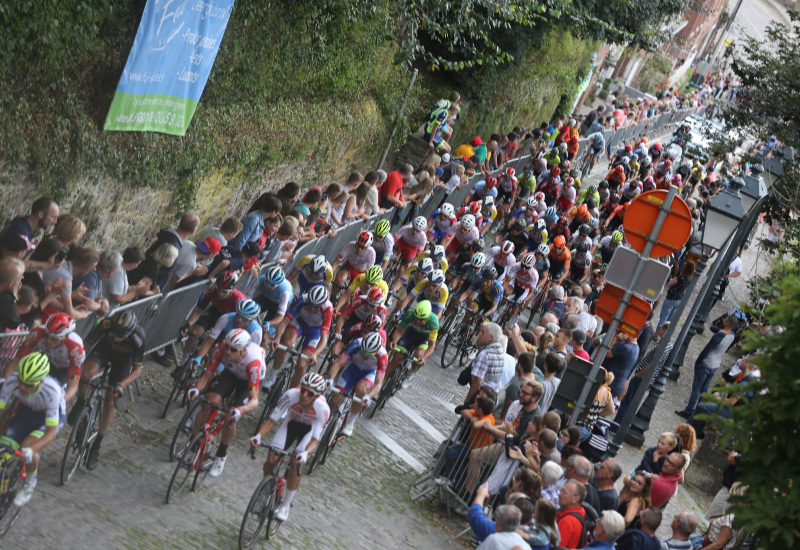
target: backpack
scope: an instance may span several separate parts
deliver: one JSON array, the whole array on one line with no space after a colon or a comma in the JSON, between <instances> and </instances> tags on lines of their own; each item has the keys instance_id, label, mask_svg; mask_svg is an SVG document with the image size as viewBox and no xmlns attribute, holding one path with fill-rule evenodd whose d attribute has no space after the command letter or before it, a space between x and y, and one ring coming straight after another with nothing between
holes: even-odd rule
<instances>
[{"instance_id":1,"label":"backpack","mask_svg":"<svg viewBox=\"0 0 800 550\"><path fill-rule=\"evenodd\" d=\"M589 503L584 501L582 504L584 511L584 516L582 516L576 512L569 512L565 514L574 517L580 521L582 526L580 539L577 548L585 548L588 543L592 542L592 532L599 518L599 514Z\"/></svg>"}]
</instances>

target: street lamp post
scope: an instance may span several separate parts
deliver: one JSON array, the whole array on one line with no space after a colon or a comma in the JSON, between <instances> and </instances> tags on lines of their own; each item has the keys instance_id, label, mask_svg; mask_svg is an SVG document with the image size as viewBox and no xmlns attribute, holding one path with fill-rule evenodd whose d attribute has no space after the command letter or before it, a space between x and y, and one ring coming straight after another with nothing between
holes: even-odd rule
<instances>
[{"instance_id":1,"label":"street lamp post","mask_svg":"<svg viewBox=\"0 0 800 550\"><path fill-rule=\"evenodd\" d=\"M743 180L735 178L729 182L728 189L722 191L709 202L702 238L702 252L698 265L698 271L705 267L712 250L720 251L720 256L727 256L733 242L731 238L746 215L739 192ZM707 277L698 299L694 302L687 319L692 321L685 323L665 364L665 370L670 371L668 377L675 381L679 376L679 367L683 365L686 352L693 336L702 332L712 304L706 304L711 288L717 284L719 270L727 268L730 259L721 258ZM684 302L690 299L689 288L684 295ZM674 318L678 319L678 312Z\"/></svg>"}]
</instances>

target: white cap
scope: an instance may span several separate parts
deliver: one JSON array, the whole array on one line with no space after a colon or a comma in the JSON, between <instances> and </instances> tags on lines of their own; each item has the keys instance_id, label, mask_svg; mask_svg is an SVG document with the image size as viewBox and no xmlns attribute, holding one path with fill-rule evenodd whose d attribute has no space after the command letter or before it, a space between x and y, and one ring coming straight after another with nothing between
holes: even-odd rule
<instances>
[{"instance_id":1,"label":"white cap","mask_svg":"<svg viewBox=\"0 0 800 550\"><path fill-rule=\"evenodd\" d=\"M446 164L450 162L451 160L451 155L448 153L444 153L441 158L441 163Z\"/></svg>"}]
</instances>

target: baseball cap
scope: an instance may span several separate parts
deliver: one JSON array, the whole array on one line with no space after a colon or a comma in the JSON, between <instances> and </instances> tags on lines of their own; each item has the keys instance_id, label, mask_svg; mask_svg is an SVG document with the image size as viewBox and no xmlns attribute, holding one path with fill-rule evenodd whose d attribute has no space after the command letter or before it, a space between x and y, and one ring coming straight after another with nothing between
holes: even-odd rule
<instances>
[{"instance_id":1,"label":"baseball cap","mask_svg":"<svg viewBox=\"0 0 800 550\"><path fill-rule=\"evenodd\" d=\"M481 137L477 136L476 136L472 139L471 144L474 146L478 146L482 145L482 141Z\"/></svg>"},{"instance_id":2,"label":"baseball cap","mask_svg":"<svg viewBox=\"0 0 800 550\"><path fill-rule=\"evenodd\" d=\"M442 164L446 164L450 162L451 160L451 155L448 153L446 153L442 155L441 162Z\"/></svg>"},{"instance_id":3,"label":"baseball cap","mask_svg":"<svg viewBox=\"0 0 800 550\"><path fill-rule=\"evenodd\" d=\"M572 331L572 338L577 344L581 345L585 343L587 337L585 332L581 329L577 328Z\"/></svg>"},{"instance_id":4,"label":"baseball cap","mask_svg":"<svg viewBox=\"0 0 800 550\"><path fill-rule=\"evenodd\" d=\"M19 235L8 230L2 237L2 248L10 252L17 253L27 250L27 242Z\"/></svg>"},{"instance_id":5,"label":"baseball cap","mask_svg":"<svg viewBox=\"0 0 800 550\"><path fill-rule=\"evenodd\" d=\"M207 237L204 241L197 243L197 247L202 253L207 254L217 254L221 249L221 244L216 238L212 237Z\"/></svg>"}]
</instances>

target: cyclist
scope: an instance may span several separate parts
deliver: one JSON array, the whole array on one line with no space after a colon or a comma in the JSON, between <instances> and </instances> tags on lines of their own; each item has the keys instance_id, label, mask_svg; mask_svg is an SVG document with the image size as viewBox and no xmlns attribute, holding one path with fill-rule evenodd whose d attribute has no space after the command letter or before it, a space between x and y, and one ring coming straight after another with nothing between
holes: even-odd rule
<instances>
[{"instance_id":1,"label":"cyclist","mask_svg":"<svg viewBox=\"0 0 800 550\"><path fill-rule=\"evenodd\" d=\"M426 300L422 300L411 309L405 311L397 327L390 336L389 348L401 352L392 354L386 369L386 376L390 377L403 359L402 353L414 352L416 369L423 366L428 358L432 356L435 350L439 327L438 317L432 311L431 303Z\"/></svg>"},{"instance_id":2,"label":"cyclist","mask_svg":"<svg viewBox=\"0 0 800 550\"><path fill-rule=\"evenodd\" d=\"M425 280L420 282L408 292L397 308L398 315L405 310L410 301L416 299L416 301L426 300L430 302L434 313L439 315L444 309L450 292L445 284L445 275L443 271L438 269L432 271Z\"/></svg>"},{"instance_id":3,"label":"cyclist","mask_svg":"<svg viewBox=\"0 0 800 550\"><path fill-rule=\"evenodd\" d=\"M550 263L548 258L550 250L547 244L542 243L538 245L534 252L535 259L534 266L537 271L539 283L537 291L543 288L547 281L549 275Z\"/></svg>"},{"instance_id":4,"label":"cyclist","mask_svg":"<svg viewBox=\"0 0 800 550\"><path fill-rule=\"evenodd\" d=\"M560 170L558 166L554 166L551 170L542 174L539 179L540 184L537 190L543 194L548 205L556 205L560 192L561 183L560 174Z\"/></svg>"},{"instance_id":5,"label":"cyclist","mask_svg":"<svg viewBox=\"0 0 800 550\"><path fill-rule=\"evenodd\" d=\"M343 305L349 302L353 296L364 295L368 294L371 289L378 288L382 290L384 299L388 296L388 286L383 279L383 269L378 265L373 265L367 269L364 273L351 280L347 289L336 303L335 309L340 312Z\"/></svg>"},{"instance_id":6,"label":"cyclist","mask_svg":"<svg viewBox=\"0 0 800 550\"><path fill-rule=\"evenodd\" d=\"M446 243L446 252L451 261L456 255L456 250L462 245L471 243L480 237L479 229L475 225L475 216L468 214L462 217L456 230L449 233L443 242Z\"/></svg>"},{"instance_id":7,"label":"cyclist","mask_svg":"<svg viewBox=\"0 0 800 550\"><path fill-rule=\"evenodd\" d=\"M600 196L597 187L593 185L591 185L579 191L576 201L578 204L582 204L590 199L594 199L596 203L600 201Z\"/></svg>"},{"instance_id":8,"label":"cyclist","mask_svg":"<svg viewBox=\"0 0 800 550\"><path fill-rule=\"evenodd\" d=\"M220 443L208 475L215 478L221 476L227 457L227 450L236 433L236 425L244 414L257 409L259 389L265 373L265 350L257 344L251 341L250 335L243 329L233 329L226 337L224 343L218 347L207 368L194 387L187 390L187 397L191 402L208 387L208 399L211 404L204 404L201 412L195 416L192 432L193 436L200 431L212 411L212 405L218 405L226 398L233 396L226 406L230 406L224 417ZM224 367L221 373L211 381L220 364Z\"/></svg>"},{"instance_id":9,"label":"cyclist","mask_svg":"<svg viewBox=\"0 0 800 550\"><path fill-rule=\"evenodd\" d=\"M537 183L535 173L531 170L526 170L522 175L518 182L519 196L522 199L526 199L534 194Z\"/></svg>"},{"instance_id":10,"label":"cyclist","mask_svg":"<svg viewBox=\"0 0 800 550\"><path fill-rule=\"evenodd\" d=\"M481 201L473 201L473 202L466 204L459 209L456 214L456 218L460 221L465 215L470 214L475 217L475 224L479 229L483 222L483 216L482 211L483 205Z\"/></svg>"},{"instance_id":11,"label":"cyclist","mask_svg":"<svg viewBox=\"0 0 800 550\"><path fill-rule=\"evenodd\" d=\"M661 143L655 143L648 149L648 153L651 159L651 162L656 163L660 158L662 151L662 147L663 147Z\"/></svg>"},{"instance_id":12,"label":"cyclist","mask_svg":"<svg viewBox=\"0 0 800 550\"><path fill-rule=\"evenodd\" d=\"M433 271L434 267L433 259L429 258L423 258L415 264L411 264L395 281L392 290L394 294L402 287L405 289L399 294L402 296L410 289L415 287L419 282L423 280Z\"/></svg>"},{"instance_id":13,"label":"cyclist","mask_svg":"<svg viewBox=\"0 0 800 550\"><path fill-rule=\"evenodd\" d=\"M616 249L623 240L623 233L620 231L614 231L612 234L602 238L598 244L594 254L596 256L600 256L602 264L609 264Z\"/></svg>"},{"instance_id":14,"label":"cyclist","mask_svg":"<svg viewBox=\"0 0 800 550\"><path fill-rule=\"evenodd\" d=\"M534 295L539 282L539 276L535 266L535 258L534 254L527 253L522 256L519 262L512 266L509 272L509 277L506 287L505 292L512 295L508 299L513 303L512 310L512 315L518 315L521 306L526 304ZM511 286L513 280L513 290Z\"/></svg>"},{"instance_id":15,"label":"cyclist","mask_svg":"<svg viewBox=\"0 0 800 550\"><path fill-rule=\"evenodd\" d=\"M179 330L182 335L188 333L188 337L184 345L182 365L195 350L198 342L203 336L216 322L222 314L235 311L236 304L247 297L241 292L234 288L238 280L238 276L230 271L224 271L217 276L215 284L206 289L184 326Z\"/></svg>"},{"instance_id":16,"label":"cyclist","mask_svg":"<svg viewBox=\"0 0 800 550\"><path fill-rule=\"evenodd\" d=\"M351 342L342 354L333 364L330 371L330 378L326 383L331 386L336 386L342 393L335 394L331 397L330 406L335 409L339 407L343 395L355 390L355 399L353 400L350 413L342 432L346 436L352 436L354 429L355 423L363 407L368 408L371 402L380 391L385 376L388 363L388 355L384 346L384 342L380 334L372 331L362 338L358 338ZM336 378L341 369L341 374Z\"/></svg>"},{"instance_id":17,"label":"cyclist","mask_svg":"<svg viewBox=\"0 0 800 550\"><path fill-rule=\"evenodd\" d=\"M333 278L333 270L326 258L322 255L309 254L300 259L297 264L287 277L291 284L296 278L297 283L294 287L294 298L306 293L312 286L323 285L330 288Z\"/></svg>"},{"instance_id":18,"label":"cyclist","mask_svg":"<svg viewBox=\"0 0 800 550\"><path fill-rule=\"evenodd\" d=\"M469 291L470 287L475 281L480 279L481 275L481 271L485 264L486 258L484 252L476 252L469 261L464 262L458 276L458 286L453 288L452 295L459 297L463 296ZM451 300L445 311L445 316L450 313L455 306L458 300Z\"/></svg>"},{"instance_id":19,"label":"cyclist","mask_svg":"<svg viewBox=\"0 0 800 550\"><path fill-rule=\"evenodd\" d=\"M529 237L525 231L526 225L524 221L520 219L511 223L508 232L503 236L498 234L496 237L496 241L503 239L512 243L519 254L524 253L527 248Z\"/></svg>"},{"instance_id":20,"label":"cyclist","mask_svg":"<svg viewBox=\"0 0 800 550\"><path fill-rule=\"evenodd\" d=\"M591 226L587 223L588 224L582 224L578 229L578 230L569 242L569 246L572 248L576 248L578 244L584 242L588 244L589 248L593 248L594 244L591 236L592 230Z\"/></svg>"},{"instance_id":21,"label":"cyclist","mask_svg":"<svg viewBox=\"0 0 800 550\"><path fill-rule=\"evenodd\" d=\"M571 255L569 250L566 246L566 239L562 234L555 238L553 243L550 247L550 251L548 257L550 264L550 270L551 278L556 281L560 285L566 277L570 267Z\"/></svg>"},{"instance_id":22,"label":"cyclist","mask_svg":"<svg viewBox=\"0 0 800 550\"><path fill-rule=\"evenodd\" d=\"M444 203L441 207L434 210L427 222L428 226L426 235L428 242L432 242L438 244L444 239L449 231L454 227L457 222L454 206L448 203Z\"/></svg>"},{"instance_id":23,"label":"cyclist","mask_svg":"<svg viewBox=\"0 0 800 550\"><path fill-rule=\"evenodd\" d=\"M518 181L515 175L515 169L512 167L508 167L501 175L498 179L498 193L497 200L498 204L503 204L503 203L512 205L515 203L518 186Z\"/></svg>"},{"instance_id":24,"label":"cyclist","mask_svg":"<svg viewBox=\"0 0 800 550\"><path fill-rule=\"evenodd\" d=\"M245 330L250 336L252 341L257 345L261 345L263 337L262 327L258 320L261 309L253 300L245 299L237 304L235 312L222 315L209 333L196 355L191 359L196 365L200 364L202 358L206 356L213 346L222 342L232 330L239 329Z\"/></svg>"},{"instance_id":25,"label":"cyclist","mask_svg":"<svg viewBox=\"0 0 800 550\"><path fill-rule=\"evenodd\" d=\"M588 278L591 268L592 263L591 244L585 241L577 242L575 247L571 252L572 257L569 270L569 279L578 284L583 284Z\"/></svg>"},{"instance_id":26,"label":"cyclist","mask_svg":"<svg viewBox=\"0 0 800 550\"><path fill-rule=\"evenodd\" d=\"M9 375L0 391L0 411L4 411L9 404L15 400L20 404L4 428L2 439L16 448L20 448L25 465L26 477L22 488L15 497L14 505L21 508L30 500L37 482L37 476L40 454L54 439L63 426L66 408L62 385L54 378L49 376L50 366L46 355L36 351L21 358L17 367L17 372Z\"/></svg>"},{"instance_id":27,"label":"cyclist","mask_svg":"<svg viewBox=\"0 0 800 550\"><path fill-rule=\"evenodd\" d=\"M589 211L587 204L581 204L575 207L570 211L569 216L571 219L568 227L570 231L574 233L582 224L587 224L592 215Z\"/></svg>"},{"instance_id":28,"label":"cyclist","mask_svg":"<svg viewBox=\"0 0 800 550\"><path fill-rule=\"evenodd\" d=\"M539 219L539 215L537 211L538 203L537 199L534 197L528 197L524 206L518 208L515 212L512 217L513 220L520 220L524 222L524 227L534 223Z\"/></svg>"},{"instance_id":29,"label":"cyclist","mask_svg":"<svg viewBox=\"0 0 800 550\"><path fill-rule=\"evenodd\" d=\"M277 463L278 456L272 449L285 450L294 444L294 453L291 459L282 506L274 513L277 520L284 522L288 520L291 503L299 488L300 483L299 466L307 461L309 455L315 451L320 437L330 416L330 409L322 394L326 387L325 379L317 373L306 373L303 377L299 388L291 388L284 393L268 419L260 425L255 436L250 439L252 447L257 447L261 442L262 437L269 433L278 421L285 419L269 443L270 451L263 467L264 476L271 475Z\"/></svg>"},{"instance_id":30,"label":"cyclist","mask_svg":"<svg viewBox=\"0 0 800 550\"><path fill-rule=\"evenodd\" d=\"M396 234L396 240L397 250L400 256L401 265L403 269L408 266L417 255L424 250L427 240L425 233L427 229L427 219L422 216L417 216L411 224L401 227Z\"/></svg>"},{"instance_id":31,"label":"cyclist","mask_svg":"<svg viewBox=\"0 0 800 550\"><path fill-rule=\"evenodd\" d=\"M459 247L456 251L455 255L455 259L451 268L447 274L446 281L449 286L454 279L458 279L463 280L466 267L478 252L485 258L483 251L485 244L483 237L473 242Z\"/></svg>"},{"instance_id":32,"label":"cyclist","mask_svg":"<svg viewBox=\"0 0 800 550\"><path fill-rule=\"evenodd\" d=\"M376 252L371 246L374 240L372 234L368 231L362 231L359 235L356 240L349 242L340 253L332 265L332 268L335 274L335 283L339 289L344 289L349 281L364 273L367 269L375 264ZM337 272L337 269L341 263L342 269Z\"/></svg>"},{"instance_id":33,"label":"cyclist","mask_svg":"<svg viewBox=\"0 0 800 550\"><path fill-rule=\"evenodd\" d=\"M541 218L547 209L548 206L546 202L546 198L543 192L537 192L534 197L538 203L535 208L538 215Z\"/></svg>"},{"instance_id":34,"label":"cyclist","mask_svg":"<svg viewBox=\"0 0 800 550\"><path fill-rule=\"evenodd\" d=\"M356 338L360 338L371 332L378 332L381 336L385 346L387 341L387 334L383 328L385 319L383 319L376 314L369 314L363 322L356 323L350 330L343 334L343 342L348 344Z\"/></svg>"},{"instance_id":35,"label":"cyclist","mask_svg":"<svg viewBox=\"0 0 800 550\"><path fill-rule=\"evenodd\" d=\"M265 386L270 388L274 382L278 372L282 367L287 350L278 349L278 342L290 350L299 336L304 337L303 352L309 359L300 356L296 364L290 387L297 386L305 371L307 364L312 365L316 364L317 355L326 347L334 310L329 298L328 290L322 286L316 286L296 300L287 313L283 321L278 325L276 333L271 343L271 348L275 352L273 367L269 373L268 380Z\"/></svg>"},{"instance_id":36,"label":"cyclist","mask_svg":"<svg viewBox=\"0 0 800 550\"><path fill-rule=\"evenodd\" d=\"M617 165L611 169L605 178L609 185L609 190L616 191L620 186L626 182L626 178L624 170L621 165Z\"/></svg>"},{"instance_id":37,"label":"cyclist","mask_svg":"<svg viewBox=\"0 0 800 550\"><path fill-rule=\"evenodd\" d=\"M488 175L484 181L477 182L470 194L464 202L465 205L473 202L482 200L488 196L490 196L495 200L498 196L497 185L498 181L494 176Z\"/></svg>"},{"instance_id":38,"label":"cyclist","mask_svg":"<svg viewBox=\"0 0 800 550\"><path fill-rule=\"evenodd\" d=\"M571 232L567 224L567 219L562 217L557 220L549 229L550 234L550 238L554 239L559 236L563 236L565 240L569 240L571 236Z\"/></svg>"},{"instance_id":39,"label":"cyclist","mask_svg":"<svg viewBox=\"0 0 800 550\"><path fill-rule=\"evenodd\" d=\"M498 216L498 210L494 205L494 199L491 197L486 197L481 203L480 219L479 224L481 234L485 234L489 229L497 218Z\"/></svg>"},{"instance_id":40,"label":"cyclist","mask_svg":"<svg viewBox=\"0 0 800 550\"><path fill-rule=\"evenodd\" d=\"M507 276L510 269L517 261L513 253L515 249L514 244L510 241L506 240L499 245L492 247L486 255L486 267L491 267L496 266L503 270L499 278L501 282Z\"/></svg>"},{"instance_id":41,"label":"cyclist","mask_svg":"<svg viewBox=\"0 0 800 550\"><path fill-rule=\"evenodd\" d=\"M282 321L293 295L292 285L286 278L282 269L278 265L268 268L266 272L258 276L253 299L259 308L258 316L263 309L265 318L264 329L270 333L274 333L274 326ZM237 313L239 310L239 304L237 304ZM259 336L258 342L262 341ZM255 315L250 318L255 319Z\"/></svg>"},{"instance_id":42,"label":"cyclist","mask_svg":"<svg viewBox=\"0 0 800 550\"><path fill-rule=\"evenodd\" d=\"M477 280L471 285L467 300L469 302L468 309L473 312L477 312L487 316L493 315L501 302L504 293L502 284L497 280L498 276L497 270L493 267L487 266L482 269L481 274L481 278Z\"/></svg>"},{"instance_id":43,"label":"cyclist","mask_svg":"<svg viewBox=\"0 0 800 550\"><path fill-rule=\"evenodd\" d=\"M658 164L654 169L653 176L656 186L659 187L661 186L662 182L671 180L673 172L673 165L672 161L668 158Z\"/></svg>"},{"instance_id":44,"label":"cyclist","mask_svg":"<svg viewBox=\"0 0 800 550\"><path fill-rule=\"evenodd\" d=\"M336 341L333 348L333 354L338 356L341 353L343 345L350 341L343 336L349 334L352 328L357 324L364 322L370 315L377 315L381 322L381 327L387 316L387 308L383 305L386 296L384 291L377 287L373 287L365 294L357 296L346 305L342 314L337 318L334 337Z\"/></svg>"},{"instance_id":45,"label":"cyclist","mask_svg":"<svg viewBox=\"0 0 800 550\"><path fill-rule=\"evenodd\" d=\"M20 360L35 351L42 353L49 359L49 375L57 379L64 387L65 401L69 402L75 395L77 391L82 368L85 358L84 344L80 336L74 332L76 325L75 321L65 313L55 313L49 317L45 325L33 328L17 353L16 358L10 362L5 369L6 377L17 371Z\"/></svg>"},{"instance_id":46,"label":"cyclist","mask_svg":"<svg viewBox=\"0 0 800 550\"><path fill-rule=\"evenodd\" d=\"M546 244L548 240L548 233L546 227L546 223L544 219L540 219L529 226L526 229L529 239L528 245L528 249L535 249L540 244Z\"/></svg>"},{"instance_id":47,"label":"cyclist","mask_svg":"<svg viewBox=\"0 0 800 550\"><path fill-rule=\"evenodd\" d=\"M434 245L431 249L420 254L414 259L415 262L419 262L426 258L430 258L432 260L434 269L440 269L446 273L449 267L449 263L446 258L446 251L443 245Z\"/></svg>"},{"instance_id":48,"label":"cyclist","mask_svg":"<svg viewBox=\"0 0 800 550\"><path fill-rule=\"evenodd\" d=\"M79 418L85 403L85 396L88 391L87 385L101 368L109 368L108 384L103 403L103 409L100 419L97 436L88 454L86 465L87 470L93 470L98 467L100 446L115 416L117 405L117 399L121 397L125 388L136 381L141 374L145 345L145 332L137 323L136 315L128 310L116 312L112 317L105 319L90 332L86 339L86 345L91 350L84 364L77 400L70 413L68 420L71 424Z\"/></svg>"},{"instance_id":49,"label":"cyclist","mask_svg":"<svg viewBox=\"0 0 800 550\"><path fill-rule=\"evenodd\" d=\"M572 177L567 177L564 181L557 203L558 210L562 212L567 212L575 205L576 191L574 187L575 181Z\"/></svg>"},{"instance_id":50,"label":"cyclist","mask_svg":"<svg viewBox=\"0 0 800 550\"><path fill-rule=\"evenodd\" d=\"M640 182L636 180L631 180L629 184L622 189L620 196L620 203L624 204L625 203L631 201L637 197L641 192Z\"/></svg>"},{"instance_id":51,"label":"cyclist","mask_svg":"<svg viewBox=\"0 0 800 550\"><path fill-rule=\"evenodd\" d=\"M583 163L584 167L589 162L589 168L584 177L588 177L591 173L597 161L597 159L601 157L605 148L605 141L602 133L598 133L593 136L588 136L589 141L589 145L584 156Z\"/></svg>"},{"instance_id":52,"label":"cyclist","mask_svg":"<svg viewBox=\"0 0 800 550\"><path fill-rule=\"evenodd\" d=\"M376 262L386 271L388 264L392 257L394 249L395 243L394 237L391 232L391 224L389 220L385 219L381 219L376 223L374 231L375 235L372 245L376 253Z\"/></svg>"}]
</instances>

